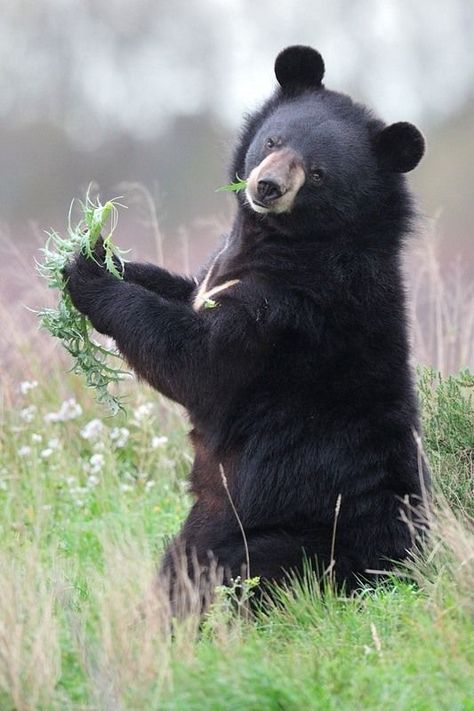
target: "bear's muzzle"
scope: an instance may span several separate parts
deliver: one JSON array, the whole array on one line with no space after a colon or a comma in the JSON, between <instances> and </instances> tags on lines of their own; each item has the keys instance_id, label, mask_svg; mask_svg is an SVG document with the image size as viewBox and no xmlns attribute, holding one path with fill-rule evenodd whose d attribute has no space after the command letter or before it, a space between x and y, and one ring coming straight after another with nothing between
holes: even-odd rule
<instances>
[{"instance_id":1,"label":"bear's muzzle","mask_svg":"<svg viewBox=\"0 0 474 711\"><path fill-rule=\"evenodd\" d=\"M253 210L261 214L272 213L281 214L292 210L296 195L304 183L306 178L301 157L290 148L283 148L273 152L251 171L247 181L246 196L249 203Z\"/></svg>"}]
</instances>

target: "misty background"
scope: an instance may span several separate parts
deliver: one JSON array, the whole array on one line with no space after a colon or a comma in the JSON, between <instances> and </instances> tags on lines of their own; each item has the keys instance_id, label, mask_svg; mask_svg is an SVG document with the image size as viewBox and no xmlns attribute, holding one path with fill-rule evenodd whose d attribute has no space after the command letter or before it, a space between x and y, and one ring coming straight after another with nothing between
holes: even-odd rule
<instances>
[{"instance_id":1,"label":"misty background","mask_svg":"<svg viewBox=\"0 0 474 711\"><path fill-rule=\"evenodd\" d=\"M121 214L117 241L125 248L134 247L132 258L163 259L167 266L185 271L194 270L230 222L234 198L214 190L228 181L227 164L244 114L262 103L274 87L273 62L280 49L294 43L312 45L322 53L326 66L325 85L368 104L384 121L414 121L427 138L428 154L409 179L418 195L421 215L420 236L413 243L408 260L408 279L417 317L414 329L418 359L446 370L472 365L474 337L472 275L474 271L473 223L474 219L474 4L469 0L348 0L287 2L203 0L197 2L150 0L0 0L0 295L9 306L3 317L33 324L22 305L38 306L33 260L50 226L63 231L72 197L83 197L90 181L97 185L103 200L121 194L129 209Z\"/></svg>"}]
</instances>

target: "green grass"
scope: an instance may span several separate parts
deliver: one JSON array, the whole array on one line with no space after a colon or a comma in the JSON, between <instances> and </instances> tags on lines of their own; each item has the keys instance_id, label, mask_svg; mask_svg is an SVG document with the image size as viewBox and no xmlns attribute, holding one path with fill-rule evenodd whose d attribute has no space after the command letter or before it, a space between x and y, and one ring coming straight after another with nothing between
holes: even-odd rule
<instances>
[{"instance_id":1,"label":"green grass","mask_svg":"<svg viewBox=\"0 0 474 711\"><path fill-rule=\"evenodd\" d=\"M106 417L76 378L51 375L32 388L24 384L3 414L0 441L0 566L0 709L244 709L248 710L359 709L474 709L474 539L469 521L474 512L473 477L474 423L472 400L474 379L466 373L444 380L427 370L419 374L426 448L437 482L437 516L433 525L434 551L385 587L348 599L328 591L323 597L310 577L281 592L276 602L254 618L230 612L229 596L221 594L203 625L193 616L169 633L169 610L150 590L155 569L166 540L178 530L190 504L185 482L191 460L182 417L150 391L131 383L126 416Z\"/></svg>"}]
</instances>

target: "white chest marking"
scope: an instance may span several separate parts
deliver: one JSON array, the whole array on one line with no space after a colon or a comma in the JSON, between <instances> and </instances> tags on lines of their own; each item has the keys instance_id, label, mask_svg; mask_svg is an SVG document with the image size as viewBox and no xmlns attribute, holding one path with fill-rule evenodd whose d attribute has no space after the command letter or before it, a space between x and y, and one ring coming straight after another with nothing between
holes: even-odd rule
<instances>
[{"instance_id":1,"label":"white chest marking","mask_svg":"<svg viewBox=\"0 0 474 711\"><path fill-rule=\"evenodd\" d=\"M238 283L241 280L237 279L230 280L222 284L215 286L208 290L207 287L211 276L218 259L228 247L228 240L227 238L225 245L216 256L204 278L193 300L193 307L196 312L208 301L215 295L225 290Z\"/></svg>"},{"instance_id":2,"label":"white chest marking","mask_svg":"<svg viewBox=\"0 0 474 711\"><path fill-rule=\"evenodd\" d=\"M239 283L240 279L234 279L215 286L209 290L206 290L209 272L205 279L202 283L193 301L193 308L197 311L209 300L215 295Z\"/></svg>"}]
</instances>

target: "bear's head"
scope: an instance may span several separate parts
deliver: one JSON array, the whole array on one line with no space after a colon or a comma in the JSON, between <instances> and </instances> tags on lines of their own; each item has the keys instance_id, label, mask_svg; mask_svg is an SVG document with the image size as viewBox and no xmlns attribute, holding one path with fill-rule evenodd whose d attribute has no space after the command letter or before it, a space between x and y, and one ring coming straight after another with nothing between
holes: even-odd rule
<instances>
[{"instance_id":1,"label":"bear's head","mask_svg":"<svg viewBox=\"0 0 474 711\"><path fill-rule=\"evenodd\" d=\"M244 209L257 213L273 225L306 225L321 230L329 230L353 224L361 218L366 220L385 207L387 200L403 188L402 174L414 169L424 153L424 140L418 129L410 123L402 122L386 126L361 105L352 101L348 96L325 89L323 85L324 65L321 55L311 47L293 46L282 51L276 59L275 72L279 86L274 95L259 111L249 117L234 158L233 173L247 180L245 195L240 197Z\"/></svg>"}]
</instances>

